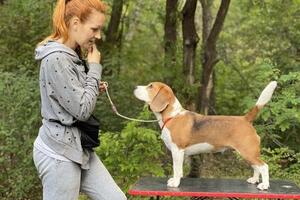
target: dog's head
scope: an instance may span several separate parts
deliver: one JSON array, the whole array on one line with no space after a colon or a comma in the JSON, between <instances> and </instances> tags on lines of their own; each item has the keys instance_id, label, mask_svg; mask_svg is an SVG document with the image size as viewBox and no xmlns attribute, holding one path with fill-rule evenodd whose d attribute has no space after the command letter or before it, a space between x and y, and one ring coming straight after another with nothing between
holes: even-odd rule
<instances>
[{"instance_id":1,"label":"dog's head","mask_svg":"<svg viewBox=\"0 0 300 200\"><path fill-rule=\"evenodd\" d=\"M146 86L137 86L135 90L134 91L134 95L139 99L149 104L150 108L153 112L161 112L166 109L169 104L173 102L174 102L175 98L174 94L171 88L165 84L160 82L153 82L151 83L150 83Z\"/></svg>"}]
</instances>

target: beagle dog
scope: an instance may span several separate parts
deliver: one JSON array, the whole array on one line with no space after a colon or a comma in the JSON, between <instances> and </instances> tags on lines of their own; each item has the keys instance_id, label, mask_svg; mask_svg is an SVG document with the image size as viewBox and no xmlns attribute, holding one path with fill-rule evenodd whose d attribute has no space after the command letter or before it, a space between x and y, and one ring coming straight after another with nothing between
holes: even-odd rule
<instances>
[{"instance_id":1,"label":"beagle dog","mask_svg":"<svg viewBox=\"0 0 300 200\"><path fill-rule=\"evenodd\" d=\"M158 120L161 128L161 137L167 147L171 151L173 162L173 177L169 179L167 185L170 187L178 187L183 176L183 165L184 157L201 153L217 152L221 152L229 148L235 149L242 157L250 163L254 171L253 176L246 181L252 184L260 183L256 187L261 190L265 190L269 188L269 174L268 165L260 159L260 138L257 134L255 129L252 124L258 113L270 99L277 85L277 81L271 81L262 92L255 105L245 116L208 116L195 113L184 109L174 94L171 88L165 84L160 82L153 82L145 86L137 86L133 94L139 99L149 104L150 108L154 113ZM260 174L263 182L259 183Z\"/></svg>"}]
</instances>

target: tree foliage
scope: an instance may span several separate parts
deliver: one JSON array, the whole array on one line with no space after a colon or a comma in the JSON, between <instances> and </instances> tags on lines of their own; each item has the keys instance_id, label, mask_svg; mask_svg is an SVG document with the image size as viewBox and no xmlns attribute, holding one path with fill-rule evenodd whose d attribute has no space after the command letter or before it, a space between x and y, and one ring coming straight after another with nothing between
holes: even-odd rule
<instances>
[{"instance_id":1,"label":"tree foliage","mask_svg":"<svg viewBox=\"0 0 300 200\"><path fill-rule=\"evenodd\" d=\"M6 1L4 5L0 6L0 55L1 61L0 66L0 70L11 71L13 72L17 70L23 69L27 71L35 72L39 71L33 58L36 45L49 33L51 26L51 20L52 4L53 0L40 1L38 0L10 0Z\"/></svg>"}]
</instances>

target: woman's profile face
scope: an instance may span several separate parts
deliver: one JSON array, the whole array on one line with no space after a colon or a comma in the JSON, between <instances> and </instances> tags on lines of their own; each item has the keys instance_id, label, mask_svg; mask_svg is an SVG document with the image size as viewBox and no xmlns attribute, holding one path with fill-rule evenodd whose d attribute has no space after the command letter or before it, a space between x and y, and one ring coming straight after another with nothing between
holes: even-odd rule
<instances>
[{"instance_id":1,"label":"woman's profile face","mask_svg":"<svg viewBox=\"0 0 300 200\"><path fill-rule=\"evenodd\" d=\"M73 37L77 45L84 49L88 49L94 44L96 39L100 39L101 37L101 30L104 24L105 20L105 16L103 13L93 10L86 21L82 23L80 21L76 27L76 31L74 32Z\"/></svg>"}]
</instances>

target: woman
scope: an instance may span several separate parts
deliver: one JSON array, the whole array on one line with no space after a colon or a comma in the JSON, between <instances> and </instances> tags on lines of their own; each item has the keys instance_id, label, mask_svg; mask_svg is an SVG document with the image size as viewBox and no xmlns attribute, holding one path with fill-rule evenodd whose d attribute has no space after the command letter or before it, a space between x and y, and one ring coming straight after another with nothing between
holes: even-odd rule
<instances>
[{"instance_id":1,"label":"woman","mask_svg":"<svg viewBox=\"0 0 300 200\"><path fill-rule=\"evenodd\" d=\"M91 150L82 148L80 136L83 133L76 127L72 126L77 120L84 121L88 119L94 109L99 92L104 86L100 83L102 67L100 64L100 54L95 45L95 40L101 38L100 32L105 20L105 5L99 0L58 0L53 16L53 30L52 34L39 44L36 50L36 58L40 63L40 83L42 124L35 142L33 154L34 162L43 186L43 200L74 200L78 198L80 191L85 193L93 200L123 200L127 198L117 185L105 167L95 153ZM87 52L87 64L82 60L81 53L82 50Z\"/></svg>"}]
</instances>

